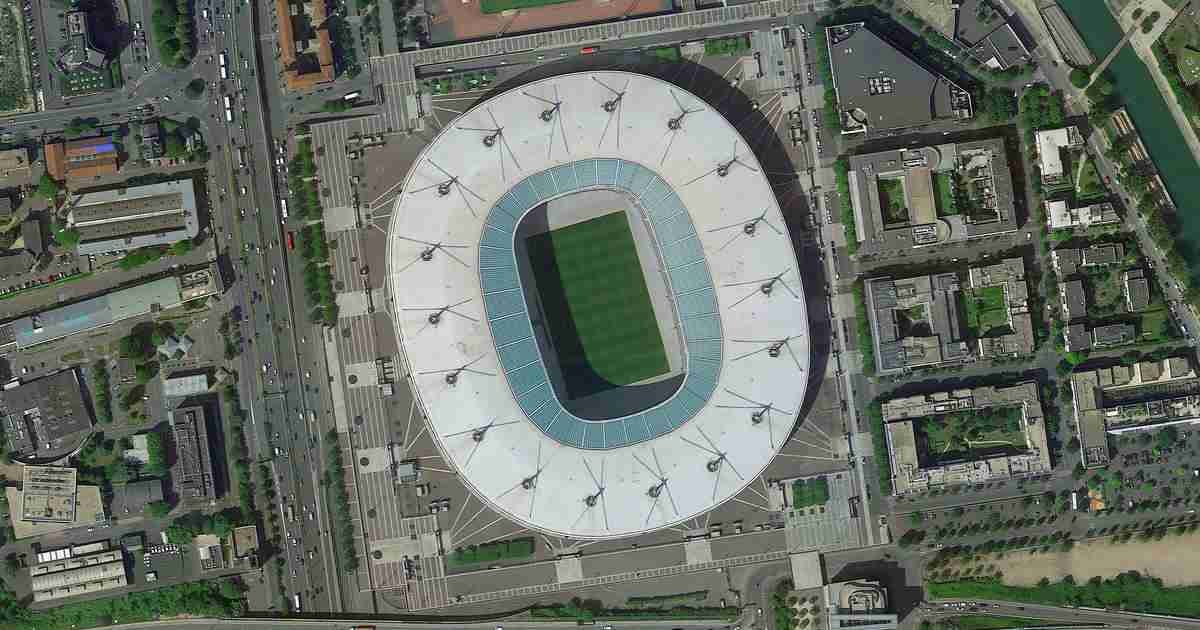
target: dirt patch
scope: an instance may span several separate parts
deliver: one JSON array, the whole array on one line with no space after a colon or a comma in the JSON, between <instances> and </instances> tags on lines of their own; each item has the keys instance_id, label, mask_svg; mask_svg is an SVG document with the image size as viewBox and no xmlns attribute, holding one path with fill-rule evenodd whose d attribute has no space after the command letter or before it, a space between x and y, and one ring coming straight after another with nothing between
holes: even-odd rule
<instances>
[{"instance_id":1,"label":"dirt patch","mask_svg":"<svg viewBox=\"0 0 1200 630\"><path fill-rule=\"evenodd\" d=\"M1021 552L1007 554L1002 558L993 558L987 561L1003 574L1003 582L1017 586L1034 586L1044 577L1054 583L1070 573L1079 584L1095 576L1109 578L1130 570L1159 578L1168 586L1194 585L1200 582L1200 576L1194 571L1200 560L1200 532L1180 536L1169 535L1160 540L1144 542L1135 540L1121 544L1113 544L1106 539L1076 544L1070 551L1032 554Z\"/></svg>"},{"instance_id":2,"label":"dirt patch","mask_svg":"<svg viewBox=\"0 0 1200 630\"><path fill-rule=\"evenodd\" d=\"M483 14L477 0L433 0L430 4L430 11L433 16L430 37L434 43L444 43L573 25L662 12L672 9L672 0L579 0L555 5L508 11L498 14Z\"/></svg>"},{"instance_id":3,"label":"dirt patch","mask_svg":"<svg viewBox=\"0 0 1200 630\"><path fill-rule=\"evenodd\" d=\"M910 10L936 29L944 34L953 34L954 22L953 0L902 0L900 4Z\"/></svg>"}]
</instances>

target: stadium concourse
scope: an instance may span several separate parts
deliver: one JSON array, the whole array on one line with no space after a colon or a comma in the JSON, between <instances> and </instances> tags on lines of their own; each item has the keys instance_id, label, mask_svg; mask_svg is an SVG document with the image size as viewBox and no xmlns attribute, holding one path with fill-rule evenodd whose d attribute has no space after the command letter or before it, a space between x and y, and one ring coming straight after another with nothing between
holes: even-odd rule
<instances>
[{"instance_id":1,"label":"stadium concourse","mask_svg":"<svg viewBox=\"0 0 1200 630\"><path fill-rule=\"evenodd\" d=\"M643 74L601 71L553 76L489 98L441 131L414 162L394 207L388 230L388 289L413 391L440 452L484 503L526 527L574 539L604 539L637 535L702 515L735 496L766 468L786 441L806 392L810 355L807 312L793 247L772 189L746 142L726 119L688 91ZM662 279L640 278L666 309L654 308L660 330L676 330L683 353L682 377L672 392L650 406L601 417L575 415L557 384L557 358L527 265L522 222L533 210L569 206L563 199L600 190L621 193L631 225L641 224L652 246L642 257L642 270L658 269Z\"/></svg>"}]
</instances>

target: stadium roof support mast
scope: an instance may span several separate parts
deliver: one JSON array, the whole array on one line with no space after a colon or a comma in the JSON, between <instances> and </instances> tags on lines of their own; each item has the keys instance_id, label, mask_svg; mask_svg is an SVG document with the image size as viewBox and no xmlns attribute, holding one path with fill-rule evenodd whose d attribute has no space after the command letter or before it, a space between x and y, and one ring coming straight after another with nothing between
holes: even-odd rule
<instances>
[{"instance_id":1,"label":"stadium roof support mast","mask_svg":"<svg viewBox=\"0 0 1200 630\"><path fill-rule=\"evenodd\" d=\"M651 452L654 463L654 467L649 466L644 460L635 453L633 459L656 478L657 482L650 486L646 495L651 499L651 504L644 522L649 523L664 493L665 493L674 513L678 516L679 510L668 484L668 478L663 469L656 450L652 448Z\"/></svg>"},{"instance_id":2,"label":"stadium roof support mast","mask_svg":"<svg viewBox=\"0 0 1200 630\"><path fill-rule=\"evenodd\" d=\"M727 467L740 479L745 479L730 460L727 451L721 450L703 430L697 426L697 430L707 443L707 447L686 437L681 437L682 441L712 456L712 458L706 461L705 467L707 471L714 474L713 498L714 501L719 489L720 480L723 469Z\"/></svg>"},{"instance_id":3,"label":"stadium roof support mast","mask_svg":"<svg viewBox=\"0 0 1200 630\"><path fill-rule=\"evenodd\" d=\"M482 359L483 354L475 359L461 366L454 368L442 370L435 370L418 373L421 375L438 374L443 374L445 383L452 387L456 385L462 373L472 373L485 376L495 376L495 374L483 371L472 369L469 367Z\"/></svg>"},{"instance_id":4,"label":"stadium roof support mast","mask_svg":"<svg viewBox=\"0 0 1200 630\"><path fill-rule=\"evenodd\" d=\"M449 196L453 191L457 190L473 216L477 216L470 200L470 196L481 202L485 199L462 183L458 176L450 173L431 159L425 160L438 171L445 179L438 180L436 183L413 190L411 194L417 194L428 190L435 189L439 197Z\"/></svg>"},{"instance_id":5,"label":"stadium roof support mast","mask_svg":"<svg viewBox=\"0 0 1200 630\"><path fill-rule=\"evenodd\" d=\"M489 128L458 126L459 130L483 133L482 143L485 148L492 148L499 143L504 149L500 155L500 163L503 178L507 181L507 173L505 167L505 154L511 160L519 171L521 167L515 155L504 136L504 127L500 125L490 107L487 112L494 126Z\"/></svg>"},{"instance_id":6,"label":"stadium roof support mast","mask_svg":"<svg viewBox=\"0 0 1200 630\"><path fill-rule=\"evenodd\" d=\"M738 153L739 142L735 140L733 150L732 157L725 161L718 162L714 168L686 182L683 186L687 186L708 176L715 173L719 177L723 178L729 175L734 165L739 165L755 173L759 172L757 168L741 160L747 155Z\"/></svg>"},{"instance_id":7,"label":"stadium roof support mast","mask_svg":"<svg viewBox=\"0 0 1200 630\"><path fill-rule=\"evenodd\" d=\"M764 209L762 213L751 219L721 226L707 230L709 233L713 233L725 231L737 228L738 232L718 248L718 251L722 251L742 236L746 236L753 237L758 231L758 224L762 223L766 225L778 235L783 236L784 234L782 230L767 219L768 209Z\"/></svg>"},{"instance_id":8,"label":"stadium roof support mast","mask_svg":"<svg viewBox=\"0 0 1200 630\"><path fill-rule=\"evenodd\" d=\"M497 422L497 419L494 418L485 425L449 434L443 435L443 438L450 438L465 435L469 435L475 444L464 462L464 467L469 465L475 454L479 449L488 431L492 429L509 425L517 424L520 421Z\"/></svg>"},{"instance_id":9,"label":"stadium roof support mast","mask_svg":"<svg viewBox=\"0 0 1200 630\"><path fill-rule=\"evenodd\" d=\"M545 105L538 115L540 120L550 125L549 136L547 146L547 159L551 156L555 141L554 137L556 133L561 133L565 153L569 154L571 150L568 146L565 127L562 114L562 108L564 101L560 98L557 85L553 86L554 94L553 99L548 99L526 91L521 92L526 96Z\"/></svg>"},{"instance_id":10,"label":"stadium roof support mast","mask_svg":"<svg viewBox=\"0 0 1200 630\"><path fill-rule=\"evenodd\" d=\"M602 104L603 111L608 114L608 118L598 144L603 145L605 138L615 116L617 120L616 148L620 149L620 130L621 124L620 119L623 99L628 89L628 80L622 88L618 90L606 84L594 76L591 78L613 95L611 99L605 100Z\"/></svg>"},{"instance_id":11,"label":"stadium roof support mast","mask_svg":"<svg viewBox=\"0 0 1200 630\"><path fill-rule=\"evenodd\" d=\"M751 410L750 421L752 426L758 426L766 422L771 446L775 448L775 443L772 411L782 413L794 419L796 413L775 406L772 402L763 403L737 393L729 389L724 389L726 393L742 401L745 404L717 405L718 408Z\"/></svg>"},{"instance_id":12,"label":"stadium roof support mast","mask_svg":"<svg viewBox=\"0 0 1200 630\"><path fill-rule=\"evenodd\" d=\"M431 242L419 239L396 235L396 239L424 245L424 247L416 258L406 264L402 267L396 270L396 273L401 273L418 262L432 262L435 258L435 254L439 251L443 252L446 256L463 266L469 268L469 264L457 256L450 252L451 249L468 249L469 247L465 245L453 245L440 242Z\"/></svg>"},{"instance_id":13,"label":"stadium roof support mast","mask_svg":"<svg viewBox=\"0 0 1200 630\"><path fill-rule=\"evenodd\" d=\"M731 361L738 361L766 352L769 358L777 358L783 355L785 349L797 367L797 370L803 372L803 368L795 354L791 348L790 343L793 339L797 339L799 336L790 336L776 340L755 340L733 339L732 342L739 343L767 344L758 349L733 357Z\"/></svg>"}]
</instances>

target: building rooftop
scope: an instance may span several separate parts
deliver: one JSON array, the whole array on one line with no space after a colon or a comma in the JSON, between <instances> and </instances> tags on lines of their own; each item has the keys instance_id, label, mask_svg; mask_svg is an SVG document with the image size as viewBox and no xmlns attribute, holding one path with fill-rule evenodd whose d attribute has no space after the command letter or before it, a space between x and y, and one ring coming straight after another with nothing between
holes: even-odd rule
<instances>
[{"instance_id":1,"label":"building rooftop","mask_svg":"<svg viewBox=\"0 0 1200 630\"><path fill-rule=\"evenodd\" d=\"M863 579L829 584L824 587L826 612L828 617L828 630L895 630L898 626L898 615L891 612L892 608L889 602L887 591L878 581Z\"/></svg>"},{"instance_id":2,"label":"building rooftop","mask_svg":"<svg viewBox=\"0 0 1200 630\"><path fill-rule=\"evenodd\" d=\"M177 305L182 302L179 277L166 277L52 309L30 316L20 318L11 322L18 346L23 349L39 344L102 327L132 317L144 315Z\"/></svg>"},{"instance_id":3,"label":"building rooftop","mask_svg":"<svg viewBox=\"0 0 1200 630\"><path fill-rule=\"evenodd\" d=\"M1060 296L1064 318L1069 321L1087 317L1086 291L1082 280L1071 280L1059 284Z\"/></svg>"},{"instance_id":4,"label":"building rooftop","mask_svg":"<svg viewBox=\"0 0 1200 630\"><path fill-rule=\"evenodd\" d=\"M1099 266L1117 263L1121 261L1124 256L1124 247L1119 243L1094 244L1082 250L1082 264L1085 266Z\"/></svg>"},{"instance_id":5,"label":"building rooftop","mask_svg":"<svg viewBox=\"0 0 1200 630\"><path fill-rule=\"evenodd\" d=\"M168 418L173 438L176 461L172 467L171 476L177 495L185 499L203 499L212 500L217 498L208 434L207 418L204 406L192 406L175 409L168 412Z\"/></svg>"},{"instance_id":6,"label":"building rooftop","mask_svg":"<svg viewBox=\"0 0 1200 630\"><path fill-rule=\"evenodd\" d=\"M1092 329L1093 337L1093 343L1095 346L1108 345L1117 345L1133 341L1136 337L1136 329L1132 324L1122 323L1114 323L1096 327Z\"/></svg>"},{"instance_id":7,"label":"building rooftop","mask_svg":"<svg viewBox=\"0 0 1200 630\"><path fill-rule=\"evenodd\" d=\"M1090 370L1079 370L1071 374L1071 389L1074 402L1073 406L1085 467L1103 466L1110 459L1107 434L1155 429L1167 422L1190 421L1200 418L1200 380L1187 357L1170 357L1159 362L1138 362L1132 369L1122 366Z\"/></svg>"},{"instance_id":8,"label":"building rooftop","mask_svg":"<svg viewBox=\"0 0 1200 630\"><path fill-rule=\"evenodd\" d=\"M92 192L74 196L69 201L68 223L79 231L81 239L76 252L81 255L90 255L172 243L197 236L199 232L194 184L190 178L147 185Z\"/></svg>"},{"instance_id":9,"label":"building rooftop","mask_svg":"<svg viewBox=\"0 0 1200 630\"><path fill-rule=\"evenodd\" d=\"M894 493L900 495L933 487L964 483L974 483L1044 474L1051 470L1051 457L1044 426L1039 387L1034 381L1006 387L979 387L890 399L881 405L892 468ZM997 407L1021 407L1021 425L1026 444L1013 446L1017 452L994 455L982 455L977 459L960 459L944 462L932 458L917 435L917 422L952 413L966 413L976 410Z\"/></svg>"},{"instance_id":10,"label":"building rooftop","mask_svg":"<svg viewBox=\"0 0 1200 630\"><path fill-rule=\"evenodd\" d=\"M1130 312L1138 312L1144 310L1149 305L1151 289L1149 280L1145 277L1145 273L1140 267L1125 272L1123 277L1124 291L1126 302L1126 309Z\"/></svg>"},{"instance_id":11,"label":"building rooftop","mask_svg":"<svg viewBox=\"0 0 1200 630\"><path fill-rule=\"evenodd\" d=\"M122 587L128 584L122 550L102 550L100 552L84 555L74 555L70 558L32 565L29 570L34 602L50 601L72 596L97 592Z\"/></svg>"},{"instance_id":12,"label":"building rooftop","mask_svg":"<svg viewBox=\"0 0 1200 630\"><path fill-rule=\"evenodd\" d=\"M1053 185L1060 184L1070 179L1064 171L1061 151L1065 148L1072 148L1082 146L1083 139L1077 128L1073 126L1063 128L1037 131L1035 135L1035 141L1038 152L1038 162L1043 183L1047 185Z\"/></svg>"},{"instance_id":13,"label":"building rooftop","mask_svg":"<svg viewBox=\"0 0 1200 630\"><path fill-rule=\"evenodd\" d=\"M75 519L70 522L46 521L29 521L22 519L17 511L10 512L11 521L16 539L20 540L52 534L88 526L94 527L104 523L106 519L100 486L77 485L75 497ZM24 491L12 485L4 489L10 506L20 506L24 504Z\"/></svg>"},{"instance_id":14,"label":"building rooftop","mask_svg":"<svg viewBox=\"0 0 1200 630\"><path fill-rule=\"evenodd\" d=\"M11 452L25 459L52 460L67 454L77 448L91 431L92 417L82 393L83 385L74 369L67 369L51 375L0 390L0 413Z\"/></svg>"},{"instance_id":15,"label":"building rooftop","mask_svg":"<svg viewBox=\"0 0 1200 630\"><path fill-rule=\"evenodd\" d=\"M74 521L76 512L77 473L74 468L51 466L22 466L22 493L21 520L33 522L62 522L69 523Z\"/></svg>"},{"instance_id":16,"label":"building rooftop","mask_svg":"<svg viewBox=\"0 0 1200 630\"><path fill-rule=\"evenodd\" d=\"M159 479L148 479L114 486L111 507L112 514L117 518L141 515L148 504L163 501L163 482Z\"/></svg>"},{"instance_id":17,"label":"building rooftop","mask_svg":"<svg viewBox=\"0 0 1200 630\"><path fill-rule=\"evenodd\" d=\"M1078 351L1087 350L1092 347L1092 336L1083 323L1074 323L1065 327L1063 332L1064 336L1065 347L1067 351Z\"/></svg>"},{"instance_id":18,"label":"building rooftop","mask_svg":"<svg viewBox=\"0 0 1200 630\"><path fill-rule=\"evenodd\" d=\"M851 156L848 175L857 236L861 252L886 254L917 247L933 246L1013 232L1017 229L1012 181L1003 139L992 138L961 143L891 150ZM939 208L940 198L934 194L935 180L948 187L956 180L966 187L966 197L973 201L969 209L958 213ZM884 205L895 202L881 192L881 182L899 186L903 192L904 215L897 217L894 212L885 212Z\"/></svg>"},{"instance_id":19,"label":"building rooftop","mask_svg":"<svg viewBox=\"0 0 1200 630\"><path fill-rule=\"evenodd\" d=\"M167 397L184 397L205 394L209 389L209 378L207 373L196 373L194 374L174 374L164 380L163 387L163 395Z\"/></svg>"},{"instance_id":20,"label":"building rooftop","mask_svg":"<svg viewBox=\"0 0 1200 630\"><path fill-rule=\"evenodd\" d=\"M321 0L305 2L292 2L288 0L275 0L275 14L281 17L277 22L281 59L283 65L285 84L289 90L307 90L321 84L334 81L334 63L331 38L326 24L327 10L325 3ZM297 22L293 17L302 12L307 16L306 23L311 24L314 40L301 39L306 34L297 32ZM294 12L293 8L303 8Z\"/></svg>"},{"instance_id":21,"label":"building rooftop","mask_svg":"<svg viewBox=\"0 0 1200 630\"><path fill-rule=\"evenodd\" d=\"M1076 208L1069 208L1067 200L1055 200L1045 202L1048 224L1051 229L1069 229L1079 227L1086 228L1091 226L1115 223L1120 222L1120 217L1112 204L1107 202L1092 204Z\"/></svg>"},{"instance_id":22,"label":"building rooftop","mask_svg":"<svg viewBox=\"0 0 1200 630\"><path fill-rule=\"evenodd\" d=\"M967 119L972 117L972 107L969 94L948 79L922 65L906 53L893 46L862 23L851 23L826 28L827 42L839 108L846 120L842 127L848 132L881 131L922 126L940 119Z\"/></svg>"},{"instance_id":23,"label":"building rooftop","mask_svg":"<svg viewBox=\"0 0 1200 630\"><path fill-rule=\"evenodd\" d=\"M119 166L119 154L116 145L108 135L90 138L72 140L65 143L52 143L45 145L46 164L47 172L55 179L61 181L67 178L90 178L117 173Z\"/></svg>"},{"instance_id":24,"label":"building rooftop","mask_svg":"<svg viewBox=\"0 0 1200 630\"><path fill-rule=\"evenodd\" d=\"M44 232L40 221L36 219L29 219L21 222L21 234L25 249L32 253L35 256L41 256L45 251L46 241Z\"/></svg>"}]
</instances>

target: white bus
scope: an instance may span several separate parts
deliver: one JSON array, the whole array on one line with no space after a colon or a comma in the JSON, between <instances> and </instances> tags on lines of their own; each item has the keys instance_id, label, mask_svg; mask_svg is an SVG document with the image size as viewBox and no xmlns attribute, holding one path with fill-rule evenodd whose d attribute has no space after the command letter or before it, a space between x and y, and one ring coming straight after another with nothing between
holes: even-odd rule
<instances>
[{"instance_id":1,"label":"white bus","mask_svg":"<svg viewBox=\"0 0 1200 630\"><path fill-rule=\"evenodd\" d=\"M296 592L293 596L293 604L296 612L301 612L300 593Z\"/></svg>"},{"instance_id":2,"label":"white bus","mask_svg":"<svg viewBox=\"0 0 1200 630\"><path fill-rule=\"evenodd\" d=\"M280 203L281 223L289 218L288 207L287 200L281 198Z\"/></svg>"},{"instance_id":3,"label":"white bus","mask_svg":"<svg viewBox=\"0 0 1200 630\"><path fill-rule=\"evenodd\" d=\"M353 101L361 96L361 91L352 91L344 96L343 99L346 101Z\"/></svg>"},{"instance_id":4,"label":"white bus","mask_svg":"<svg viewBox=\"0 0 1200 630\"><path fill-rule=\"evenodd\" d=\"M225 113L225 117L227 122L232 122L233 118L233 114L232 101L230 95L226 95L223 97L224 103Z\"/></svg>"},{"instance_id":5,"label":"white bus","mask_svg":"<svg viewBox=\"0 0 1200 630\"><path fill-rule=\"evenodd\" d=\"M228 79L228 70L227 57L226 53L223 52L219 54L219 68L221 79L224 80Z\"/></svg>"}]
</instances>

